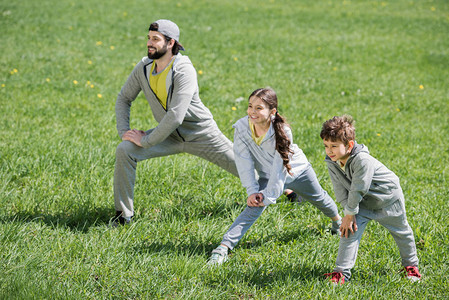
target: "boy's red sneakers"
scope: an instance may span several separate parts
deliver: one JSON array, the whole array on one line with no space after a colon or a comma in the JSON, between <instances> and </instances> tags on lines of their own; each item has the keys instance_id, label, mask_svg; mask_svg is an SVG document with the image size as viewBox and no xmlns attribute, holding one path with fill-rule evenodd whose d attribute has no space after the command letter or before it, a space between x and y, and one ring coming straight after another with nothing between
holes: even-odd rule
<instances>
[{"instance_id":1,"label":"boy's red sneakers","mask_svg":"<svg viewBox=\"0 0 449 300\"><path fill-rule=\"evenodd\" d=\"M408 266L404 268L406 274L407 280L408 278L411 282L415 282L420 281L421 277L421 275L419 272L417 267L415 266Z\"/></svg>"},{"instance_id":2,"label":"boy's red sneakers","mask_svg":"<svg viewBox=\"0 0 449 300\"><path fill-rule=\"evenodd\" d=\"M343 285L345 281L345 279L344 275L340 272L334 272L330 273L327 273L323 275L327 277L325 278L331 277L330 281L335 285L339 285L337 284Z\"/></svg>"}]
</instances>

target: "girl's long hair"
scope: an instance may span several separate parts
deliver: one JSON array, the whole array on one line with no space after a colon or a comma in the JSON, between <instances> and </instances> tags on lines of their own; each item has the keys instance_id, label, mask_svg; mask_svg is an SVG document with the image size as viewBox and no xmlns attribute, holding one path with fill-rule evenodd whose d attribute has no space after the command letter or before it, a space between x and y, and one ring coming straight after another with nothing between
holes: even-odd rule
<instances>
[{"instance_id":1,"label":"girl's long hair","mask_svg":"<svg viewBox=\"0 0 449 300\"><path fill-rule=\"evenodd\" d=\"M273 126L275 133L276 146L275 147L278 152L283 160L283 164L289 174L291 174L291 167L289 163L289 155L294 152L290 149L291 142L285 132L284 126L289 126L284 117L279 114L277 110L278 102L276 94L274 90L270 88L259 88L252 92L248 99L254 96L259 98L267 104L270 110L274 108L276 112L272 120Z\"/></svg>"}]
</instances>

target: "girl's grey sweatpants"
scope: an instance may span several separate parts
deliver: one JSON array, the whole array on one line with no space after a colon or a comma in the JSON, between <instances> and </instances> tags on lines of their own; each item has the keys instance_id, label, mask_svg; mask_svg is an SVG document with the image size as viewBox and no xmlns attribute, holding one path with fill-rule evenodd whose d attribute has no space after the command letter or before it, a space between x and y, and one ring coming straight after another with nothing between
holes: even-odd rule
<instances>
[{"instance_id":1,"label":"girl's grey sweatpants","mask_svg":"<svg viewBox=\"0 0 449 300\"><path fill-rule=\"evenodd\" d=\"M348 281L351 276L351 270L355 263L360 242L364 231L369 221L374 220L386 228L390 232L398 246L403 266L418 266L419 260L418 260L416 247L413 232L407 221L404 201L403 197L384 209L371 210L360 207L359 212L356 216L356 221L358 229L354 234L350 234L348 238L344 237L340 237L340 241L339 245L338 254L334 271L342 273Z\"/></svg>"},{"instance_id":2,"label":"girl's grey sweatpants","mask_svg":"<svg viewBox=\"0 0 449 300\"><path fill-rule=\"evenodd\" d=\"M327 216L331 218L337 216L338 212L337 206L333 200L321 186L311 165L309 165L294 181L284 186L284 189L291 189L304 199L315 206ZM267 207L251 207L247 206L243 212L238 216L224 236L221 243L225 245L230 249L234 248L242 237ZM268 180L261 178L259 181L259 189L262 190L266 187Z\"/></svg>"},{"instance_id":3,"label":"girl's grey sweatpants","mask_svg":"<svg viewBox=\"0 0 449 300\"><path fill-rule=\"evenodd\" d=\"M132 217L134 212L133 207L134 188L136 173L137 163L143 160L158 157L182 153L187 153L195 155L205 159L219 166L234 175L238 177L238 172L235 165L232 142L219 131L215 131L211 129L208 134L204 134L203 136L192 141L182 141L174 135L170 135L166 140L152 147L146 148L140 147L129 141L124 141L119 144L116 150L116 161L114 175L114 198L116 211L121 211L124 217ZM152 174L147 175L152 177Z\"/></svg>"}]
</instances>

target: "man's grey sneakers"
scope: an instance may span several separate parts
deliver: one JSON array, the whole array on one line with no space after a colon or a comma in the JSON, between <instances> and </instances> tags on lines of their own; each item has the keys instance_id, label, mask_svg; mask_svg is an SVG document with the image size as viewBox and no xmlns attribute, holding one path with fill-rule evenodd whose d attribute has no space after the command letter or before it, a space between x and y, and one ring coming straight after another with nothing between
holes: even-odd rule
<instances>
[{"instance_id":1,"label":"man's grey sneakers","mask_svg":"<svg viewBox=\"0 0 449 300\"><path fill-rule=\"evenodd\" d=\"M336 221L332 221L331 233L336 235L340 236L341 232L340 234L340 228L342 221L341 217L340 219Z\"/></svg>"},{"instance_id":2,"label":"man's grey sneakers","mask_svg":"<svg viewBox=\"0 0 449 300\"><path fill-rule=\"evenodd\" d=\"M209 266L216 265L220 265L228 260L228 249L226 246L220 245L217 248L212 251L212 254L207 263L207 265L211 265Z\"/></svg>"},{"instance_id":3,"label":"man's grey sneakers","mask_svg":"<svg viewBox=\"0 0 449 300\"><path fill-rule=\"evenodd\" d=\"M129 225L132 221L132 217L123 217L121 211L116 211L116 215L115 216L111 221L110 226L112 227L116 227L124 225Z\"/></svg>"}]
</instances>

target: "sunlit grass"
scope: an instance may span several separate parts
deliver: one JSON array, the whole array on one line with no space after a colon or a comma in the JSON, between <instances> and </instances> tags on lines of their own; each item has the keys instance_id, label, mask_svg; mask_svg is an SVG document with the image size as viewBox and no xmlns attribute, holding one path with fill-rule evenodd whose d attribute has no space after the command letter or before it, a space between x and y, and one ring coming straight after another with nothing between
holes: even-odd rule
<instances>
[{"instance_id":1,"label":"sunlit grass","mask_svg":"<svg viewBox=\"0 0 449 300\"><path fill-rule=\"evenodd\" d=\"M449 238L448 229L448 173L449 57L449 4L445 1L223 1L48 1L2 1L0 12L1 41L0 88L0 261L3 268L0 278L0 299L129 299L176 298L181 299L378 298L447 298ZM333 195L324 160L324 150L319 135L321 124L331 116L349 113L356 119L357 139L401 178L410 223L414 231L424 280L413 286L401 277L399 252L391 236L379 225L370 223L362 241L352 283L335 290L321 276L333 268L338 247L338 238L329 235L329 220L310 205L294 206L282 198L266 211L231 254L231 259L223 268L211 269L205 267L206 260L228 227L243 209L245 193L238 179L203 160L187 155L159 158L139 164L135 196L136 217L133 226L111 230L107 225L114 213L112 187L115 148L119 141L115 126L115 98L133 67L145 54L145 37L149 23L160 18L173 19L181 29L181 41L197 70L201 99L209 107L222 131L232 140L232 124L245 114L247 97L257 87L271 86L278 92L280 111L291 123L295 141L304 151L315 169L322 186ZM144 98L141 94L133 104L131 126L145 130L157 126Z\"/></svg>"}]
</instances>

